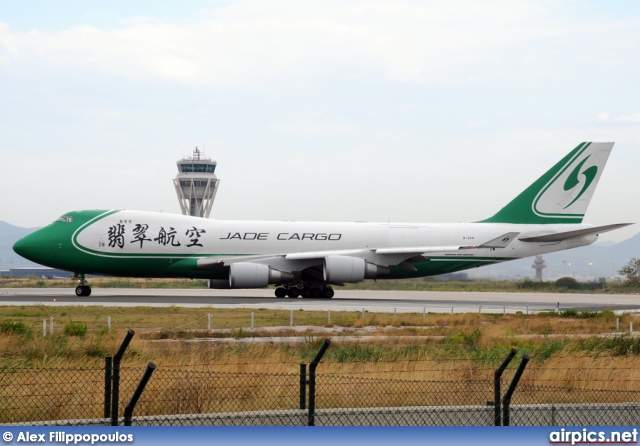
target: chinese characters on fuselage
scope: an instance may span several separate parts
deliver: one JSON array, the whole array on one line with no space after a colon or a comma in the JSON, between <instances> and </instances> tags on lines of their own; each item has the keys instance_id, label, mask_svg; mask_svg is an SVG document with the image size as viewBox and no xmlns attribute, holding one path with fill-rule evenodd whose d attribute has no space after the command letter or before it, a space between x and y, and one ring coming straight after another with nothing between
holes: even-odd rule
<instances>
[{"instance_id":1,"label":"chinese characters on fuselage","mask_svg":"<svg viewBox=\"0 0 640 446\"><path fill-rule=\"evenodd\" d=\"M132 230L133 239L128 243L139 243L139 248L142 249L144 242L152 242L165 246L169 245L175 247L182 246L181 242L176 240L177 232L174 227L169 227L168 230L161 226L157 237L152 239L147 237L147 232L149 229L149 224L136 224ZM109 241L108 245L112 248L124 248L126 231L124 224L119 223L109 227L107 236ZM184 246L189 247L204 247L200 242L201 234L207 233L204 229L199 229L192 225L192 228L186 230L184 234L188 240L184 242L190 242Z\"/></svg>"},{"instance_id":2,"label":"chinese characters on fuselage","mask_svg":"<svg viewBox=\"0 0 640 446\"><path fill-rule=\"evenodd\" d=\"M193 226L185 230L183 237L174 227L165 228L161 226L157 233L157 237L150 239L149 224L135 224L131 232L129 243L138 245L140 249L150 243L165 246L171 246L175 247L184 246L188 248L197 247L204 247L201 238L207 231ZM285 241L337 241L342 239L342 233L296 233L298 232L273 234L266 232L228 232L222 237L218 237L219 240L228 241L238 240L247 241L266 241L270 240ZM125 242L126 229L124 224L118 223L108 228L108 245L112 248L124 248Z\"/></svg>"}]
</instances>

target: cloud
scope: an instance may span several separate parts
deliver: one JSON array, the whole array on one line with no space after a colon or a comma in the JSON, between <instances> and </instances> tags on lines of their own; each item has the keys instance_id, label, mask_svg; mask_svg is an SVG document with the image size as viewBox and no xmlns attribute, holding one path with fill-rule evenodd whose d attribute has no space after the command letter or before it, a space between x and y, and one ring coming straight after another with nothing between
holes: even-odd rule
<instances>
[{"instance_id":1,"label":"cloud","mask_svg":"<svg viewBox=\"0 0 640 446\"><path fill-rule=\"evenodd\" d=\"M615 117L610 117L609 112L602 112L596 115L596 121L601 122L640 122L640 112L633 113L628 115L622 115Z\"/></svg>"},{"instance_id":2,"label":"cloud","mask_svg":"<svg viewBox=\"0 0 640 446\"><path fill-rule=\"evenodd\" d=\"M142 80L150 79L216 87L278 86L287 88L308 83L319 77L343 76L380 78L394 82L444 85L473 83L500 80L512 82L516 79L532 82L564 75L581 67L583 72L598 71L608 66L624 66L636 73L639 66L633 53L639 41L640 22L630 19L611 23L595 18L572 19L562 15L561 8L544 8L554 3L495 0L490 7L471 0L452 3L440 2L328 1L315 3L280 0L265 2L258 0L239 0L222 7L202 12L192 21L169 22L147 18L132 18L122 21L120 28L105 30L84 24L58 32L15 32L0 23L0 63L12 65L34 60L57 66Z\"/></svg>"}]
</instances>

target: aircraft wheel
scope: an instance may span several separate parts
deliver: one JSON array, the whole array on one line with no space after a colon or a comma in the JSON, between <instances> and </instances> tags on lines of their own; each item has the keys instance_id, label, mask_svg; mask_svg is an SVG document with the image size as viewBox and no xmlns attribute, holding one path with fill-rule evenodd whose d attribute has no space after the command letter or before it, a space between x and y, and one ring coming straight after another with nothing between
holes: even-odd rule
<instances>
[{"instance_id":1,"label":"aircraft wheel","mask_svg":"<svg viewBox=\"0 0 640 446\"><path fill-rule=\"evenodd\" d=\"M323 296L326 298L331 298L333 297L335 293L333 289L330 287L325 287L322 292Z\"/></svg>"},{"instance_id":2,"label":"aircraft wheel","mask_svg":"<svg viewBox=\"0 0 640 446\"><path fill-rule=\"evenodd\" d=\"M301 294L303 298L308 298L312 297L312 291L310 288L304 287L302 290Z\"/></svg>"},{"instance_id":3,"label":"aircraft wheel","mask_svg":"<svg viewBox=\"0 0 640 446\"><path fill-rule=\"evenodd\" d=\"M295 298L299 297L300 293L300 290L296 287L291 287L288 292L288 296L291 298Z\"/></svg>"},{"instance_id":4,"label":"aircraft wheel","mask_svg":"<svg viewBox=\"0 0 640 446\"><path fill-rule=\"evenodd\" d=\"M282 298L286 297L287 291L285 288L280 287L275 289L275 296L278 298Z\"/></svg>"},{"instance_id":5,"label":"aircraft wheel","mask_svg":"<svg viewBox=\"0 0 640 446\"><path fill-rule=\"evenodd\" d=\"M78 297L86 297L90 295L91 293L91 287L86 285L80 285L76 287L75 292Z\"/></svg>"},{"instance_id":6,"label":"aircraft wheel","mask_svg":"<svg viewBox=\"0 0 640 446\"><path fill-rule=\"evenodd\" d=\"M314 288L312 291L313 296L314 298L318 298L322 297L323 293L321 289L317 288Z\"/></svg>"}]
</instances>

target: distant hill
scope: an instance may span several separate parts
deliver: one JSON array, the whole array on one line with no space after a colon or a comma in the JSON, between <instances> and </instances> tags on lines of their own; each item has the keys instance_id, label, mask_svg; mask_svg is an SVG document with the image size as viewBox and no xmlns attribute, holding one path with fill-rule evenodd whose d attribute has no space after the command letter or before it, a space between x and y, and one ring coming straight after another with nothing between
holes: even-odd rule
<instances>
[{"instance_id":1,"label":"distant hill","mask_svg":"<svg viewBox=\"0 0 640 446\"><path fill-rule=\"evenodd\" d=\"M581 280L587 280L591 277L595 279L602 277L611 278L617 276L617 271L632 258L640 258L640 233L627 240L617 243L608 242L595 244L579 248L543 255L547 267L543 272L543 280L554 280L563 276L571 276ZM469 271L469 278L533 278L535 272L532 266L534 258L526 258ZM590 261L593 265L589 266Z\"/></svg>"},{"instance_id":2,"label":"distant hill","mask_svg":"<svg viewBox=\"0 0 640 446\"><path fill-rule=\"evenodd\" d=\"M19 256L13 251L12 247L15 242L26 235L40 228L24 228L15 226L0 220L0 269L19 268L24 268L38 266L38 265Z\"/></svg>"}]
</instances>

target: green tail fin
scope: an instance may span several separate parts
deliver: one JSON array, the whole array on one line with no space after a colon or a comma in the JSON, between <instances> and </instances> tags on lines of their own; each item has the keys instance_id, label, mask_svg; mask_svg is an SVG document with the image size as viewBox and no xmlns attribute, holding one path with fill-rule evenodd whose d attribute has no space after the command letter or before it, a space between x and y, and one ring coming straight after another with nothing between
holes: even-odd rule
<instances>
[{"instance_id":1,"label":"green tail fin","mask_svg":"<svg viewBox=\"0 0 640 446\"><path fill-rule=\"evenodd\" d=\"M497 213L482 222L501 223L536 224L565 223L581 223L613 146L613 143L599 143L583 142Z\"/></svg>"}]
</instances>

